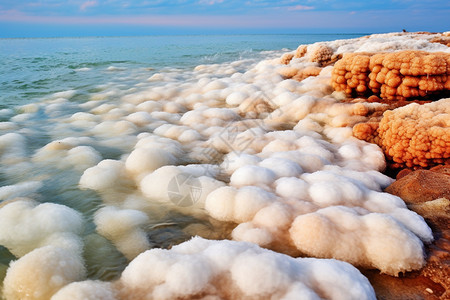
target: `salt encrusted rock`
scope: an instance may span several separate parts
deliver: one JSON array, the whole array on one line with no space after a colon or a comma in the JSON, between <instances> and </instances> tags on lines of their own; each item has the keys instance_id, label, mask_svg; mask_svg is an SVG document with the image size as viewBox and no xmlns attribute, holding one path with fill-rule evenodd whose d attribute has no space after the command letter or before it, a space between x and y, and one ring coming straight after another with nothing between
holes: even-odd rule
<instances>
[{"instance_id":1,"label":"salt encrusted rock","mask_svg":"<svg viewBox=\"0 0 450 300\"><path fill-rule=\"evenodd\" d=\"M294 58L294 54L290 53L288 53L284 54L281 58L281 63L286 65L289 64L290 61Z\"/></svg>"},{"instance_id":2,"label":"salt encrusted rock","mask_svg":"<svg viewBox=\"0 0 450 300\"><path fill-rule=\"evenodd\" d=\"M445 174L428 170L416 170L396 181L388 187L387 187L385 191L398 196L408 203L420 203L437 199L443 197L450 198L450 175Z\"/></svg>"},{"instance_id":3,"label":"salt encrusted rock","mask_svg":"<svg viewBox=\"0 0 450 300\"><path fill-rule=\"evenodd\" d=\"M310 46L308 46L308 50L309 60L312 62L316 62L320 64L318 65L323 65L327 63L327 62L331 60L333 53L333 49L326 45L322 44L314 44Z\"/></svg>"},{"instance_id":4,"label":"salt encrusted rock","mask_svg":"<svg viewBox=\"0 0 450 300\"><path fill-rule=\"evenodd\" d=\"M450 175L450 165L440 165L436 166L430 169L432 171L442 173L448 175Z\"/></svg>"},{"instance_id":5,"label":"salt encrusted rock","mask_svg":"<svg viewBox=\"0 0 450 300\"><path fill-rule=\"evenodd\" d=\"M294 56L296 58L300 58L304 56L305 56L305 55L307 51L307 47L309 46L305 45L299 45L297 49Z\"/></svg>"},{"instance_id":6,"label":"salt encrusted rock","mask_svg":"<svg viewBox=\"0 0 450 300\"><path fill-rule=\"evenodd\" d=\"M333 63L342 58L342 54L334 54L334 50L330 47L322 43L317 43L310 45L300 45L294 54L293 52L285 53L280 59L280 64L287 65L286 67L278 68L277 72L286 79L290 79L291 78L298 81L301 81L311 76L318 76L324 67ZM309 63L303 66L299 65L295 59L304 57Z\"/></svg>"},{"instance_id":7,"label":"salt encrusted rock","mask_svg":"<svg viewBox=\"0 0 450 300\"><path fill-rule=\"evenodd\" d=\"M385 112L379 124L375 122L362 123L358 124L353 127L353 135L358 138L378 144L383 150L388 159L394 162L394 167L429 167L438 164L444 164L450 160L450 98L422 105L415 103L399 108Z\"/></svg>"},{"instance_id":8,"label":"salt encrusted rock","mask_svg":"<svg viewBox=\"0 0 450 300\"><path fill-rule=\"evenodd\" d=\"M332 85L336 91L343 91L350 95L352 94L363 95L370 93L378 95L389 100L401 100L420 97L424 97L441 92L450 90L450 54L441 52L431 53L423 51L406 51L387 53L347 53L335 64L332 75Z\"/></svg>"}]
</instances>

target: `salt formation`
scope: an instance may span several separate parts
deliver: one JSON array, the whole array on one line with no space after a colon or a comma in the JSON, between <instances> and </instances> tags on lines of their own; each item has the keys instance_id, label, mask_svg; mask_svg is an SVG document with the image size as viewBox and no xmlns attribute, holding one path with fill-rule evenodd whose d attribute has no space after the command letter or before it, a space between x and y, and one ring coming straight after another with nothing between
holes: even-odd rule
<instances>
[{"instance_id":1,"label":"salt formation","mask_svg":"<svg viewBox=\"0 0 450 300\"><path fill-rule=\"evenodd\" d=\"M66 206L50 203L39 204L29 199L15 199L0 208L0 244L6 247L19 259L10 263L3 284L3 293L6 299L48 299L63 286L71 282L84 279L86 274L84 264L81 255L83 246L79 236L83 228L83 218L78 212Z\"/></svg>"},{"instance_id":2,"label":"salt formation","mask_svg":"<svg viewBox=\"0 0 450 300\"><path fill-rule=\"evenodd\" d=\"M106 160L85 172L79 181L82 187L94 189L105 195L105 190L131 189L136 186L149 203L173 204L168 188L171 181L182 173L201 181L201 199L188 208L195 215L204 208L209 215L221 221L236 223L236 227L232 232L233 239L249 241L281 252L347 260L356 265L377 268L392 275L422 267L424 263L422 243L432 241L432 233L421 217L407 209L399 198L387 196L381 191L393 181L378 173L385 167L384 156L378 147L357 140L352 137L352 126L365 120L368 113L377 109L377 103L341 103L331 95L330 82L333 67L324 67L317 76L298 82L287 80L275 75L280 66L278 60L260 62L248 72L217 80L200 79L197 84L195 97L190 95L197 103L191 104L190 99L175 98L176 103L195 108L186 112L180 111L181 117L164 116L165 124L157 125L152 133L140 135L132 153L118 161ZM336 41L308 46L308 60L316 56L315 62L303 62L301 58L292 58L290 65L323 62L350 45L349 41ZM400 253L385 248L378 257L370 249L383 244L410 250ZM247 98L267 104L271 109L250 114L258 106L245 104ZM313 241L316 235L332 236L333 243L316 246ZM345 219L352 219L358 230L349 235L353 227L345 224ZM355 240L361 243L360 251L350 252ZM143 104L148 98L135 96L132 101ZM248 96L261 89L265 93L256 98ZM252 84L242 84L242 77L253 78ZM359 42L360 47L371 43L369 38ZM114 203L127 209L126 198L122 202ZM113 173L109 168L103 169L103 165L115 166ZM265 88L269 81L273 86L272 91ZM185 168L176 164L195 163ZM332 234L337 227L342 234ZM198 67L196 71L201 72L207 67ZM317 228L313 233L305 228ZM383 38L376 35L375 41ZM221 107L225 101L228 107Z\"/></svg>"},{"instance_id":3,"label":"salt formation","mask_svg":"<svg viewBox=\"0 0 450 300\"><path fill-rule=\"evenodd\" d=\"M339 168L324 168L329 171L317 171L311 174L306 173L298 177L283 177L275 181L275 191L266 191L268 185L263 181L258 184L264 188L247 186L242 188L224 187L216 190L208 196L205 207L212 216L220 220L239 223L232 233L234 239L247 241L288 253L296 253L295 249L305 254L321 257L332 257L351 262L356 265L375 267L386 273L395 275L401 271L422 268L424 261L421 239L427 242L432 240L431 232L421 217L407 209L405 205L399 198L368 189L381 189L387 179L377 178L368 172L344 171ZM357 251L353 248L356 243L361 243L361 247L356 247ZM391 240L387 248L384 239ZM372 251L381 246L383 250ZM394 249L402 249L399 253Z\"/></svg>"},{"instance_id":4,"label":"salt formation","mask_svg":"<svg viewBox=\"0 0 450 300\"><path fill-rule=\"evenodd\" d=\"M353 130L355 136L371 142L377 143L383 150L389 159L393 160L397 166L416 167L427 167L448 162L450 158L450 99L447 98L427 104L419 105L415 103L389 111L384 113L380 123L361 123L356 125Z\"/></svg>"},{"instance_id":5,"label":"salt formation","mask_svg":"<svg viewBox=\"0 0 450 300\"><path fill-rule=\"evenodd\" d=\"M281 58L280 63L289 66L278 69L278 73L285 78L291 78L300 81L311 76L317 76L321 72L322 68L335 62L342 57L340 55L334 54L334 49L324 43L316 43L311 45L300 45L297 49L295 53L286 53ZM297 63L297 59L304 57L309 63L301 62L303 63Z\"/></svg>"},{"instance_id":6,"label":"salt formation","mask_svg":"<svg viewBox=\"0 0 450 300\"><path fill-rule=\"evenodd\" d=\"M0 160L3 174L10 182L0 190L0 244L18 258L9 265L3 288L5 299L88 299L94 295L99 299L135 299L147 294L158 298L219 296L225 298L273 298L296 299L300 293L310 299L374 299L373 290L357 270L346 263L328 259L339 259L357 266L374 268L391 275L421 268L424 263L423 245L434 238L423 218L408 209L400 198L381 192L394 180L382 174L387 162L380 147L352 137L353 125L367 121L370 114L384 108L380 103L344 102L345 93L332 91L333 68L330 64L344 53L413 50L450 53L445 45L428 42L437 35L399 34L395 33L307 45L285 56L281 65L280 52L266 52L267 59L259 62L253 59L210 65L200 65L192 69L164 69L150 76L147 70L122 70L113 81L94 88L86 101L69 101L75 91L52 96L44 102L25 107L0 127ZM102 274L101 267L89 265L89 259L80 255L88 240L105 244L125 261L114 270L117 281L85 280L88 273ZM152 249L155 227L174 225L185 235L168 231L170 246L195 235L210 237L208 231L236 241L208 241L198 238L168 250ZM431 132L418 131L417 141L424 142L423 135L432 135L437 141L443 133L439 128ZM358 74L355 88L371 79ZM445 123L434 107L427 114ZM35 197L42 202L59 202L42 204L17 197ZM293 258L285 255L310 256L328 260ZM380 60L377 65L397 70L398 66L391 67ZM393 111L388 119L399 126ZM399 141L387 132L385 140ZM445 76L438 67L435 76ZM408 107L415 115L416 106ZM24 273L36 282L29 282ZM259 246L280 252L274 253ZM42 137L39 145L33 143Z\"/></svg>"},{"instance_id":7,"label":"salt formation","mask_svg":"<svg viewBox=\"0 0 450 300\"><path fill-rule=\"evenodd\" d=\"M300 45L294 53L287 53L283 55L280 62L286 65L290 63L292 59L300 58L305 57L307 58L309 62L316 63L320 66L325 66L337 60L338 56L334 55L334 49L325 43L319 42L311 45Z\"/></svg>"},{"instance_id":8,"label":"salt formation","mask_svg":"<svg viewBox=\"0 0 450 300\"><path fill-rule=\"evenodd\" d=\"M72 252L71 250L54 246L46 246L34 250L24 256L18 260L11 263L8 269L4 282L3 294L7 300L20 300L24 299L29 300L44 300L48 299L61 288L69 283L76 281L82 280L86 277L86 272L80 254Z\"/></svg>"},{"instance_id":9,"label":"salt formation","mask_svg":"<svg viewBox=\"0 0 450 300\"><path fill-rule=\"evenodd\" d=\"M59 168L75 168L78 170L83 171L90 167L97 165L102 159L101 155L92 146L80 145L76 142L68 140L57 140L59 141L54 141L37 150L32 159L37 163L42 163L58 167Z\"/></svg>"},{"instance_id":10,"label":"salt formation","mask_svg":"<svg viewBox=\"0 0 450 300\"><path fill-rule=\"evenodd\" d=\"M52 203L46 203L40 204L30 199L16 199L0 208L0 244L8 248L10 252L18 257L24 256L26 254L37 248L50 245L74 250L81 251L82 247L79 235L83 229L83 219L80 213L66 206Z\"/></svg>"},{"instance_id":11,"label":"salt formation","mask_svg":"<svg viewBox=\"0 0 450 300\"><path fill-rule=\"evenodd\" d=\"M401 52L369 54L371 53L356 53L344 54L343 58L336 63L333 70L333 87L338 91L344 91L350 95L354 94L363 95L370 91L374 94L378 95L389 100L402 100L412 98L423 97L435 94L443 91L450 90L450 53L432 53L421 51L399 51Z\"/></svg>"},{"instance_id":12,"label":"salt formation","mask_svg":"<svg viewBox=\"0 0 450 300\"><path fill-rule=\"evenodd\" d=\"M315 44L310 46L309 45L307 53L311 62L316 62L320 64L318 65L323 65L327 63L331 60L333 53L333 49L326 45L320 44Z\"/></svg>"},{"instance_id":13,"label":"salt formation","mask_svg":"<svg viewBox=\"0 0 450 300\"><path fill-rule=\"evenodd\" d=\"M134 259L124 271L119 281L110 286L93 281L87 281L68 285L51 299L64 299L63 296L75 295L73 299L83 299L80 295L97 293L102 300L108 295L118 295L110 299L172 299L216 297L223 299L296 299L300 296L306 299L375 299L374 292L368 281L357 269L346 263L334 260L323 260L308 258L294 258L267 250L250 243L227 241L212 241L196 237L169 250L155 249L144 252ZM77 286L82 290L75 293Z\"/></svg>"},{"instance_id":14,"label":"salt formation","mask_svg":"<svg viewBox=\"0 0 450 300\"><path fill-rule=\"evenodd\" d=\"M115 190L113 188L126 186L129 181L126 176L125 171L125 165L122 161L110 160L102 160L99 164L84 171L84 172L80 180L80 186L83 188L88 188L93 189L98 191L102 191Z\"/></svg>"},{"instance_id":15,"label":"salt formation","mask_svg":"<svg viewBox=\"0 0 450 300\"><path fill-rule=\"evenodd\" d=\"M103 207L96 212L94 220L99 234L112 241L116 245L117 249L125 255L130 260L137 256L140 253L150 248L150 245L145 232L141 227L149 223L149 217L143 212L129 209L127 210L120 210L115 207L111 206L109 207Z\"/></svg>"}]
</instances>

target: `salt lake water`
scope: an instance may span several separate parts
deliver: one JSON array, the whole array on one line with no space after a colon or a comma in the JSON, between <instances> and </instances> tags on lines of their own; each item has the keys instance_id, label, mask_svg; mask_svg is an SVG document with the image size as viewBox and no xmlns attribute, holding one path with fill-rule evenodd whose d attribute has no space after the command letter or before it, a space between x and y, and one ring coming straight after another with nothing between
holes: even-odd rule
<instances>
[{"instance_id":1,"label":"salt lake water","mask_svg":"<svg viewBox=\"0 0 450 300\"><path fill-rule=\"evenodd\" d=\"M144 71L147 76L164 68L191 69L200 64L223 63L243 59L261 60L264 56L266 51L297 48L301 44L306 44L322 41L358 37L362 34L321 34L317 35L217 35L119 37L4 39L0 39L0 108L11 107L41 100L52 93L68 90L77 90L77 100L84 101L102 84ZM126 72L118 74L111 72L112 66Z\"/></svg>"}]
</instances>

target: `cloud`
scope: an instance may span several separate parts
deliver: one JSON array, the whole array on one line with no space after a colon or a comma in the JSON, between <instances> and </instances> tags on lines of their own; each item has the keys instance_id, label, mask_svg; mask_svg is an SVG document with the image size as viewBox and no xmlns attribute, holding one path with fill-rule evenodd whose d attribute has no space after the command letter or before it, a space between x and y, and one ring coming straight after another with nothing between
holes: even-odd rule
<instances>
[{"instance_id":1,"label":"cloud","mask_svg":"<svg viewBox=\"0 0 450 300\"><path fill-rule=\"evenodd\" d=\"M80 5L80 9L81 11L85 11L87 8L92 7L97 5L99 3L95 0L90 0L85 2Z\"/></svg>"},{"instance_id":2,"label":"cloud","mask_svg":"<svg viewBox=\"0 0 450 300\"><path fill-rule=\"evenodd\" d=\"M293 11L308 10L312 10L316 7L311 6L299 5L295 5L297 6L292 6L288 7L288 10Z\"/></svg>"},{"instance_id":3,"label":"cloud","mask_svg":"<svg viewBox=\"0 0 450 300\"><path fill-rule=\"evenodd\" d=\"M425 30L430 31L441 31L448 23L448 10L444 9L440 11L430 10L423 11L418 17L412 18L411 11L407 9L397 10L384 10L356 11L355 15L348 11L322 11L317 9L311 10L306 14L302 11L290 11L287 18L285 10L272 10L270 15L255 13L246 15L245 18L238 14L211 15L191 14L176 14L106 15L98 16L94 15L88 16L83 15L73 16L42 15L30 14L16 10L5 10L0 8L0 25L5 24L12 28L18 24L34 24L69 25L73 26L90 25L115 26L119 25L134 26L154 26L172 28L182 28L235 29L262 29L266 30L285 29L291 30L296 29L300 31L310 30L315 32L324 28L328 30L346 32L383 32L397 30L407 27L411 31ZM435 21L430 25L429 19L432 14ZM0 36L6 35L0 26ZM301 18L296 16L301 14ZM343 14L347 17L342 18Z\"/></svg>"}]
</instances>

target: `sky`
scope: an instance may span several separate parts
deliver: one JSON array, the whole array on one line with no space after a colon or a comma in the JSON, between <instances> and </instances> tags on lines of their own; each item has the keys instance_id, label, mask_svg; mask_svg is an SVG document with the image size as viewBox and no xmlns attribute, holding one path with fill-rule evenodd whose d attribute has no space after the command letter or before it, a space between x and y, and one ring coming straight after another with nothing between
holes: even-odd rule
<instances>
[{"instance_id":1,"label":"sky","mask_svg":"<svg viewBox=\"0 0 450 300\"><path fill-rule=\"evenodd\" d=\"M450 0L358 0L341 1L337 0L281 0L277 1L257 0L252 1L222 0L105 0L0 0L0 38L19 37L101 36L143 35L166 34L207 34L288 33L379 33L405 30L410 31L430 31L435 32L450 31Z\"/></svg>"}]
</instances>

